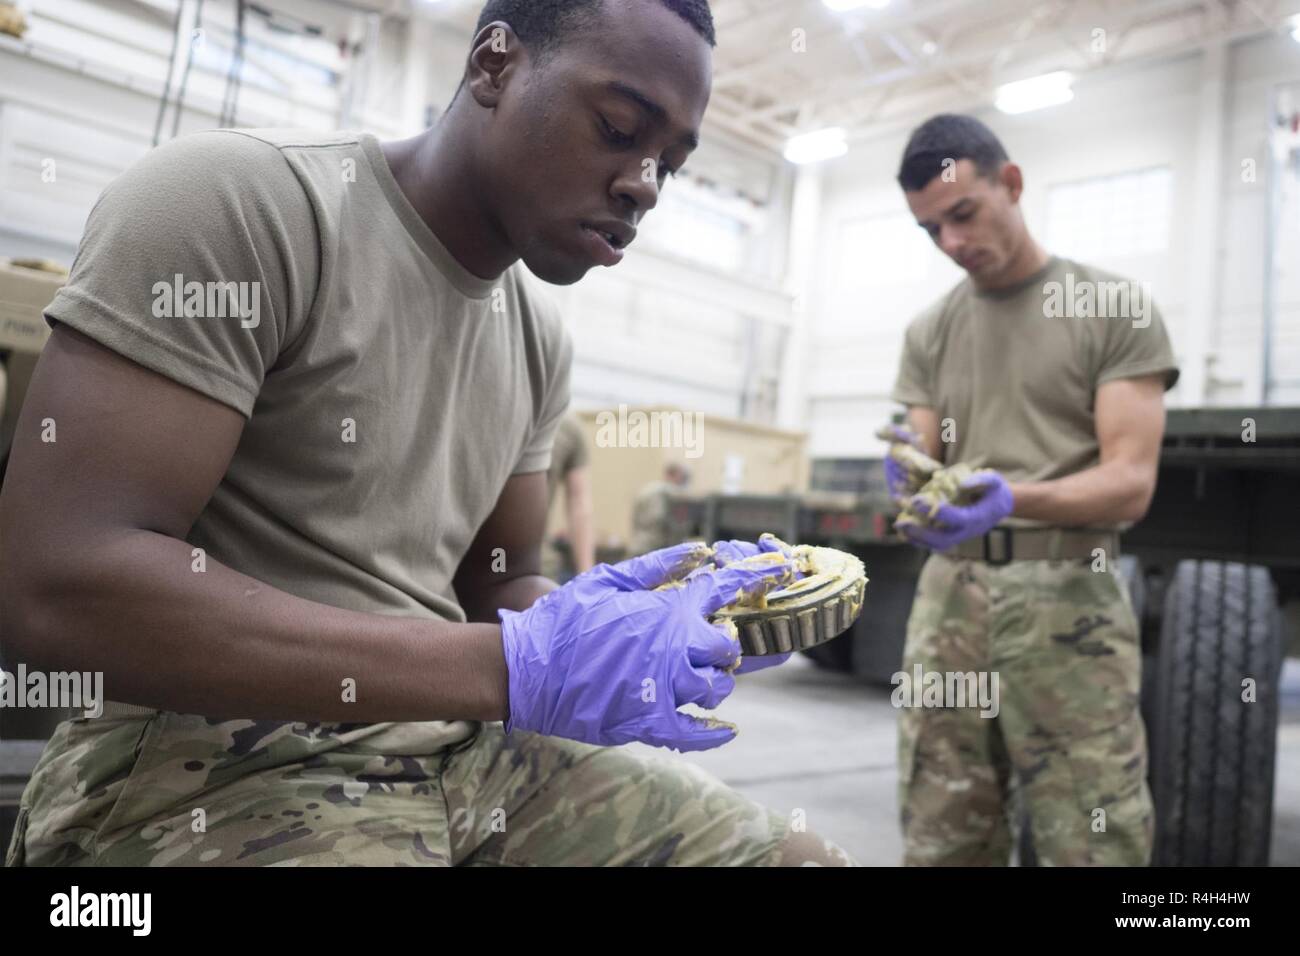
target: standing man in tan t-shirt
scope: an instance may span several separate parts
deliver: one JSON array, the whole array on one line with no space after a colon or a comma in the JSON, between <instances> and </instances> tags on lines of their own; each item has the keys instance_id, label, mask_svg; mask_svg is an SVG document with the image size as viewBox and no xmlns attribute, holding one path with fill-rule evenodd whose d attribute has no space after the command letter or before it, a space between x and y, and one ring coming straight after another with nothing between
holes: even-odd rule
<instances>
[{"instance_id":1,"label":"standing man in tan t-shirt","mask_svg":"<svg viewBox=\"0 0 1300 956\"><path fill-rule=\"evenodd\" d=\"M906 528L909 539L934 551L921 574L906 641L900 736L900 801L908 864L1005 864L1010 852L1009 797L1017 789L1028 814L1036 851L1044 864L1147 864L1153 833L1144 730L1139 710L1140 652L1138 628L1118 566L1118 531L1143 517L1153 495L1164 424L1163 394L1179 377L1167 335L1146 286L1049 254L1030 236L1019 205L1024 177L990 129L971 117L940 114L913 131L898 177L914 216L940 249L967 272L967 277L909 325L894 399L907 406L908 427L898 435L943 462L991 470L967 481L976 501L967 506L942 505L933 516L935 528ZM993 697L931 705L922 687L955 674L971 674ZM901 472L887 468L896 498L908 492Z\"/></svg>"}]
</instances>

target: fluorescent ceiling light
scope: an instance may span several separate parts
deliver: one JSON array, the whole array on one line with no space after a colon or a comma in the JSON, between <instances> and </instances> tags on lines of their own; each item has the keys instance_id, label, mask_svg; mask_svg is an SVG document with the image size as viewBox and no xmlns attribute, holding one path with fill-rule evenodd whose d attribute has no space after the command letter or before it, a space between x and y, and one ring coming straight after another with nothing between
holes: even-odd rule
<instances>
[{"instance_id":1,"label":"fluorescent ceiling light","mask_svg":"<svg viewBox=\"0 0 1300 956\"><path fill-rule=\"evenodd\" d=\"M823 0L824 5L835 12L844 12L863 8L882 9L888 5L891 0Z\"/></svg>"},{"instance_id":2,"label":"fluorescent ceiling light","mask_svg":"<svg viewBox=\"0 0 1300 956\"><path fill-rule=\"evenodd\" d=\"M1004 113L1018 114L1065 103L1073 100L1072 82L1074 77L1064 70L1002 85L996 91L995 106Z\"/></svg>"},{"instance_id":3,"label":"fluorescent ceiling light","mask_svg":"<svg viewBox=\"0 0 1300 956\"><path fill-rule=\"evenodd\" d=\"M793 137L787 141L784 152L785 159L796 164L808 164L843 156L848 150L844 128L834 127Z\"/></svg>"}]
</instances>

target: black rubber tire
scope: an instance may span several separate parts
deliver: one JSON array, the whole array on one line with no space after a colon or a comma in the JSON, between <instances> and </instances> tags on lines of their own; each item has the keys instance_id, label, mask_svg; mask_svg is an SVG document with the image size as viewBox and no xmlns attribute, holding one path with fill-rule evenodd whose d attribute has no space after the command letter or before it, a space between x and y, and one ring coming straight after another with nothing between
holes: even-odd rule
<instances>
[{"instance_id":1,"label":"black rubber tire","mask_svg":"<svg viewBox=\"0 0 1300 956\"><path fill-rule=\"evenodd\" d=\"M862 555L870 579L864 595L863 611L851 636L852 645L851 662L854 674L868 683L880 686L891 686L894 675L902 669L907 628L922 568L929 556L929 551L909 546L879 547Z\"/></svg>"},{"instance_id":2,"label":"black rubber tire","mask_svg":"<svg viewBox=\"0 0 1300 956\"><path fill-rule=\"evenodd\" d=\"M1153 865L1182 866L1267 866L1270 851L1282 641L1276 591L1266 567L1212 561L1181 561L1167 590L1155 679L1155 705L1150 730L1151 782L1157 820ZM1255 680L1255 702L1243 702L1243 679Z\"/></svg>"}]
</instances>

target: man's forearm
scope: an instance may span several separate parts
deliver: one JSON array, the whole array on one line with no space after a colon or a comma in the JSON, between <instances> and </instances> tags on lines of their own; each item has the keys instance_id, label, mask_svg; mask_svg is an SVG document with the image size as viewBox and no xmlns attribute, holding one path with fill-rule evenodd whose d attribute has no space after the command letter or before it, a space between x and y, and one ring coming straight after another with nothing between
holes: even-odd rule
<instances>
[{"instance_id":1,"label":"man's forearm","mask_svg":"<svg viewBox=\"0 0 1300 956\"><path fill-rule=\"evenodd\" d=\"M595 563L595 537L593 515L589 507L573 510L569 517L570 536L576 572L581 573L591 569Z\"/></svg>"},{"instance_id":2,"label":"man's forearm","mask_svg":"<svg viewBox=\"0 0 1300 956\"><path fill-rule=\"evenodd\" d=\"M103 671L107 699L214 717L360 722L450 719L504 720L507 704L507 678L499 627L360 613L300 599L209 560L203 572L192 571L190 544L146 530L105 533L79 547L76 556L5 587L7 649L33 665L55 670Z\"/></svg>"},{"instance_id":3,"label":"man's forearm","mask_svg":"<svg viewBox=\"0 0 1300 956\"><path fill-rule=\"evenodd\" d=\"M1154 477L1149 471L1117 460L1063 478L1045 482L1011 483L1010 487L1015 501L1014 516L1044 522L1063 527L1104 526L1137 521L1145 514L1154 490Z\"/></svg>"},{"instance_id":4,"label":"man's forearm","mask_svg":"<svg viewBox=\"0 0 1300 956\"><path fill-rule=\"evenodd\" d=\"M524 611L543 595L559 587L556 582L539 574L526 574L481 586L477 590L463 594L458 592L458 597L469 621L498 624L497 611L503 608L518 611Z\"/></svg>"}]
</instances>

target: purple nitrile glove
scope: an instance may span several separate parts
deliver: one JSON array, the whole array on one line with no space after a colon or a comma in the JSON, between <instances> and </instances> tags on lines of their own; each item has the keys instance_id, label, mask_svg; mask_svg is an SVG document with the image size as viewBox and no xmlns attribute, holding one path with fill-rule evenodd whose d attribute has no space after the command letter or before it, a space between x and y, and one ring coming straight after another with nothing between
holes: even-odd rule
<instances>
[{"instance_id":1,"label":"purple nitrile glove","mask_svg":"<svg viewBox=\"0 0 1300 956\"><path fill-rule=\"evenodd\" d=\"M741 649L722 629L709 623L706 616L736 599L737 592L753 593L772 588L791 570L787 562L765 569L725 568L662 591L652 590L709 560L710 550L698 541L656 551L613 566L602 564L543 596L525 612L499 610L509 685L509 715L505 731L520 729L607 746L637 741L684 751L709 749L729 742L735 735L730 727L711 728L703 721L677 711L688 702L712 710L735 688L727 669L736 663Z\"/></svg>"},{"instance_id":2,"label":"purple nitrile glove","mask_svg":"<svg viewBox=\"0 0 1300 956\"><path fill-rule=\"evenodd\" d=\"M782 550L781 545L770 537L761 538L757 543L741 540L727 540L715 542L712 547L714 552L713 564L718 567L723 567L734 562L763 553L772 553ZM785 552L788 558L790 554L787 548Z\"/></svg>"},{"instance_id":3,"label":"purple nitrile glove","mask_svg":"<svg viewBox=\"0 0 1300 956\"><path fill-rule=\"evenodd\" d=\"M773 553L781 550L789 558L792 553L770 537L761 537L757 543L734 539L715 542L712 547L714 552L713 564L718 567L724 567L736 561L762 553ZM737 675L755 672L784 664L792 657L792 652L783 654L743 657L740 664L730 673ZM801 572L795 571L795 580L804 576ZM707 572L707 568L692 572L692 576L702 572Z\"/></svg>"},{"instance_id":4,"label":"purple nitrile glove","mask_svg":"<svg viewBox=\"0 0 1300 956\"><path fill-rule=\"evenodd\" d=\"M769 655L742 657L741 662L732 672L735 676L759 671L784 664L793 656L793 652L786 652L777 654Z\"/></svg>"},{"instance_id":5,"label":"purple nitrile glove","mask_svg":"<svg viewBox=\"0 0 1300 956\"><path fill-rule=\"evenodd\" d=\"M884 470L888 493L893 500L900 503L910 492L908 470L891 456L887 455L884 460ZM903 426L892 425L887 427L895 442L909 445L923 452L920 436Z\"/></svg>"},{"instance_id":6,"label":"purple nitrile glove","mask_svg":"<svg viewBox=\"0 0 1300 956\"><path fill-rule=\"evenodd\" d=\"M946 551L964 540L986 534L1012 513L1014 505L1013 495L1005 479L998 472L985 472L970 476L961 483L963 489L983 489L982 494L973 504L962 506L951 504L941 504L932 517L940 527L902 526L902 532L911 542L939 551ZM913 509L924 515L928 514L929 506L922 498L913 502Z\"/></svg>"}]
</instances>

